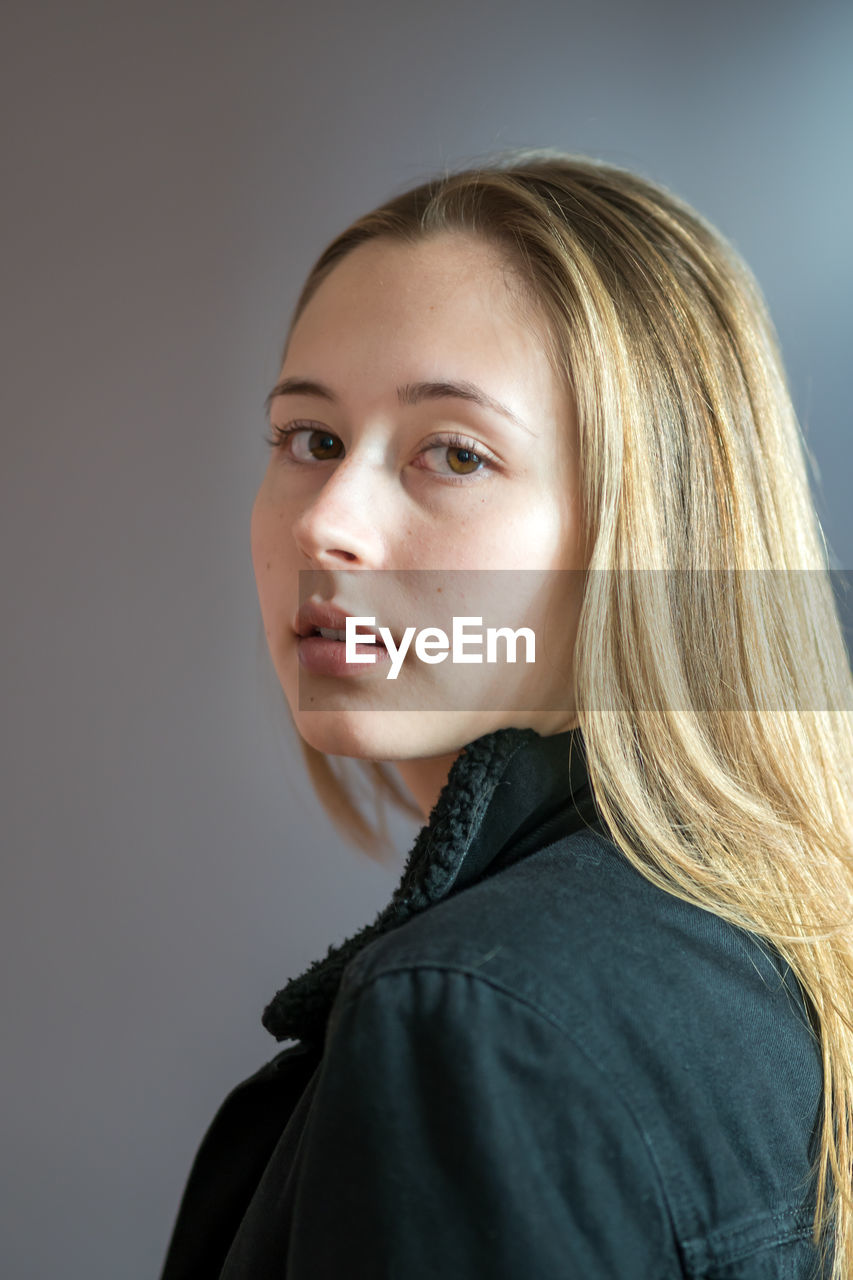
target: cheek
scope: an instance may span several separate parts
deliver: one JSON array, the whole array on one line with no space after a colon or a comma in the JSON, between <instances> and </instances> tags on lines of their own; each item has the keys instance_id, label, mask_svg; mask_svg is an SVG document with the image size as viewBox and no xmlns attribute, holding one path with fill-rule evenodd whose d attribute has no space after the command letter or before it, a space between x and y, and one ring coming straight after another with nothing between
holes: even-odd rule
<instances>
[{"instance_id":1,"label":"cheek","mask_svg":"<svg viewBox=\"0 0 853 1280\"><path fill-rule=\"evenodd\" d=\"M282 594L288 576L286 572L288 539L281 512L265 500L262 489L252 508L250 531L251 555L259 599L264 613L274 606L275 597Z\"/></svg>"},{"instance_id":2,"label":"cheek","mask_svg":"<svg viewBox=\"0 0 853 1280\"><path fill-rule=\"evenodd\" d=\"M250 525L250 538L252 561L257 582L260 587L267 561L269 560L269 516L259 492L252 509Z\"/></svg>"},{"instance_id":3,"label":"cheek","mask_svg":"<svg viewBox=\"0 0 853 1280\"><path fill-rule=\"evenodd\" d=\"M532 496L526 509L507 516L498 535L494 541L494 562L506 568L526 568L537 570L559 567L571 556L570 539L567 535L566 512L542 498Z\"/></svg>"},{"instance_id":4,"label":"cheek","mask_svg":"<svg viewBox=\"0 0 853 1280\"><path fill-rule=\"evenodd\" d=\"M505 490L481 495L467 494L460 498L451 518L436 519L423 528L417 529L412 541L416 557L424 566L451 569L481 569L500 566L510 549L512 530L522 513L514 514L508 511Z\"/></svg>"},{"instance_id":5,"label":"cheek","mask_svg":"<svg viewBox=\"0 0 853 1280\"><path fill-rule=\"evenodd\" d=\"M286 520L286 508L281 502L275 500L267 478L265 478L258 491L252 508L250 529L253 554L271 553L285 546L285 537L290 527Z\"/></svg>"}]
</instances>

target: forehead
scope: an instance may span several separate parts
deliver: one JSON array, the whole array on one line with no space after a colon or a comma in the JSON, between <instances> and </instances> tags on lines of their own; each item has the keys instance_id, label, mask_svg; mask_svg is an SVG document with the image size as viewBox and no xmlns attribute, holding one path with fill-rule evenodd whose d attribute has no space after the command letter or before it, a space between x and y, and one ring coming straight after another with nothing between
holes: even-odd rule
<instances>
[{"instance_id":1,"label":"forehead","mask_svg":"<svg viewBox=\"0 0 853 1280\"><path fill-rule=\"evenodd\" d=\"M470 233L454 231L434 234L410 244L383 236L365 242L347 254L332 270L315 292L299 320L309 317L307 312L369 305L393 310L409 305L440 306L444 309L475 309L478 304L523 314L533 309L524 299L519 273L505 251Z\"/></svg>"},{"instance_id":2,"label":"forehead","mask_svg":"<svg viewBox=\"0 0 853 1280\"><path fill-rule=\"evenodd\" d=\"M480 237L461 231L445 231L408 243L381 236L360 245L341 260L317 288L293 328L286 355L308 354L346 338L348 344L375 342L377 337L391 349L413 341L426 348L472 357L487 349L515 361L544 359L548 333L545 319L506 251Z\"/></svg>"},{"instance_id":3,"label":"forehead","mask_svg":"<svg viewBox=\"0 0 853 1280\"><path fill-rule=\"evenodd\" d=\"M460 229L452 229L425 234L412 241L381 235L364 242L342 259L335 271L348 265L350 269L375 270L384 267L385 271L405 273L408 269L420 277L451 285L462 275L469 285L476 279L498 279L511 275L515 268L508 250L482 236Z\"/></svg>"}]
</instances>

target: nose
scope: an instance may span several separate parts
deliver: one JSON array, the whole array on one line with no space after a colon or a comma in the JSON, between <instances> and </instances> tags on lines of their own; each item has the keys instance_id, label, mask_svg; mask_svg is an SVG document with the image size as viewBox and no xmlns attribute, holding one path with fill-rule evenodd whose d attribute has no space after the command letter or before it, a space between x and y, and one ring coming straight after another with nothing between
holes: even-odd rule
<instances>
[{"instance_id":1,"label":"nose","mask_svg":"<svg viewBox=\"0 0 853 1280\"><path fill-rule=\"evenodd\" d=\"M292 530L295 543L308 560L319 567L337 567L361 565L367 568L381 567L384 550L384 540L378 515L387 510L390 494L381 492L383 482L378 474L379 467L366 459L349 457L340 462L332 471L309 505L305 507L293 523Z\"/></svg>"}]
</instances>

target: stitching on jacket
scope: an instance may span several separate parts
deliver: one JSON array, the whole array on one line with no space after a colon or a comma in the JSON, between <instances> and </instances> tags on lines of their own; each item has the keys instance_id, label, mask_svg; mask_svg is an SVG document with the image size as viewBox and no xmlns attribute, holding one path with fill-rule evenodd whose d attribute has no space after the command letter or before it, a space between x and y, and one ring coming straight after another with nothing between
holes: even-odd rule
<instances>
[{"instance_id":1,"label":"stitching on jacket","mask_svg":"<svg viewBox=\"0 0 853 1280\"><path fill-rule=\"evenodd\" d=\"M718 1228L706 1237L700 1237L682 1242L685 1253L690 1259L690 1265L703 1273L710 1266L716 1267L736 1264L767 1250L796 1242L810 1240L812 1232L811 1221L812 1212L799 1208L788 1210L782 1213L770 1212L755 1216L746 1223L733 1228ZM778 1225L761 1235L754 1235L751 1240L738 1240L763 1221L774 1222ZM779 1223L800 1221L808 1211L809 1225L793 1226L780 1230Z\"/></svg>"}]
</instances>

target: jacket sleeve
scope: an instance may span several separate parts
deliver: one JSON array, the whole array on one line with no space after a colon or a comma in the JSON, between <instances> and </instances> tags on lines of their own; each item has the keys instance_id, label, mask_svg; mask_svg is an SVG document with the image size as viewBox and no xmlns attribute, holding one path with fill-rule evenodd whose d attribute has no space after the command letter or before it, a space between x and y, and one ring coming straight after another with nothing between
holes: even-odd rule
<instances>
[{"instance_id":1,"label":"jacket sleeve","mask_svg":"<svg viewBox=\"0 0 853 1280\"><path fill-rule=\"evenodd\" d=\"M438 1275L464 1280L572 1280L662 1280L683 1275L657 1172L637 1123L578 1040L536 1008L473 972L422 965L385 972L340 995L331 1016L319 1081L300 1150L287 1272L288 1280L318 1280L355 1274L362 1280L433 1280Z\"/></svg>"}]
</instances>

